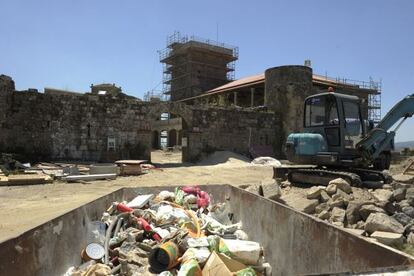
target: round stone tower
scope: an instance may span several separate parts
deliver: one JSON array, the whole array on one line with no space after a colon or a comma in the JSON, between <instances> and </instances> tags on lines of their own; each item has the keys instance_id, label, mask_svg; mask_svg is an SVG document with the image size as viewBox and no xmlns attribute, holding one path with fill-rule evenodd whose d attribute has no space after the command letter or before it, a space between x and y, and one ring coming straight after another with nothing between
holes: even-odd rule
<instances>
[{"instance_id":1,"label":"round stone tower","mask_svg":"<svg viewBox=\"0 0 414 276\"><path fill-rule=\"evenodd\" d=\"M294 65L284 66L270 68L265 71L265 104L269 110L274 112L277 126L275 130L276 139L275 140L274 151L277 157L282 158L285 156L284 151L284 144L288 135L293 132L297 132L303 130L304 99L312 94L312 68L305 66Z\"/></svg>"}]
</instances>

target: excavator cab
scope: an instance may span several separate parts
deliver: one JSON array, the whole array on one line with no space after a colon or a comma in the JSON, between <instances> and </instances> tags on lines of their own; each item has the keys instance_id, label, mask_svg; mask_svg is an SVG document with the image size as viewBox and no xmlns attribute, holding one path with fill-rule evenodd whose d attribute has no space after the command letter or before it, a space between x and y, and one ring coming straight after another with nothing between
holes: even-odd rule
<instances>
[{"instance_id":1,"label":"excavator cab","mask_svg":"<svg viewBox=\"0 0 414 276\"><path fill-rule=\"evenodd\" d=\"M321 166L340 167L349 167L364 166L364 161L358 151L356 146L366 135L369 130L367 121L363 119L361 111L361 102L358 97L336 93L322 93L308 97L305 101L303 125L304 129L303 133L293 133L288 136L286 144L286 153L289 160L298 164L308 164ZM382 163L384 169L387 167L386 161Z\"/></svg>"}]
</instances>

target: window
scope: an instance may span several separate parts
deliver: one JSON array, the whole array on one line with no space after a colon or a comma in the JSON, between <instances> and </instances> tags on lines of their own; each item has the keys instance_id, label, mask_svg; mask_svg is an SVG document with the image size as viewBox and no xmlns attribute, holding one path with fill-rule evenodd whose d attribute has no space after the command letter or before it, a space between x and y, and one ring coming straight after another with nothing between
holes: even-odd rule
<instances>
[{"instance_id":1,"label":"window","mask_svg":"<svg viewBox=\"0 0 414 276\"><path fill-rule=\"evenodd\" d=\"M115 138L108 138L107 146L107 150L110 151L115 151L115 146L116 146L115 142Z\"/></svg>"},{"instance_id":2,"label":"window","mask_svg":"<svg viewBox=\"0 0 414 276\"><path fill-rule=\"evenodd\" d=\"M337 106L335 98L332 96L321 96L319 97L314 97L307 100L305 106L305 127L323 126L330 125L339 125Z\"/></svg>"},{"instance_id":3,"label":"window","mask_svg":"<svg viewBox=\"0 0 414 276\"><path fill-rule=\"evenodd\" d=\"M345 146L348 148L353 148L357 142L361 141L362 132L362 128L359 109L359 105L356 102L344 101L343 104L345 120Z\"/></svg>"}]
</instances>

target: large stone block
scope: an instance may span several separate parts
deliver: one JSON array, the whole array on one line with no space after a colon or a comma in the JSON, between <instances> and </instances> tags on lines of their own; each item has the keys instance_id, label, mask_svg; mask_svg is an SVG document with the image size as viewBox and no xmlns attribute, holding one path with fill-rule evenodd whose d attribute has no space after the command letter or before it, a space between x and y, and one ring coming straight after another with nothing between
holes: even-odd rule
<instances>
[{"instance_id":1,"label":"large stone block","mask_svg":"<svg viewBox=\"0 0 414 276\"><path fill-rule=\"evenodd\" d=\"M371 213L367 219L366 222L365 226L365 230L370 233L372 233L376 231L382 231L396 233L403 233L404 229L403 225L393 218L388 216L388 215L381 213Z\"/></svg>"}]
</instances>

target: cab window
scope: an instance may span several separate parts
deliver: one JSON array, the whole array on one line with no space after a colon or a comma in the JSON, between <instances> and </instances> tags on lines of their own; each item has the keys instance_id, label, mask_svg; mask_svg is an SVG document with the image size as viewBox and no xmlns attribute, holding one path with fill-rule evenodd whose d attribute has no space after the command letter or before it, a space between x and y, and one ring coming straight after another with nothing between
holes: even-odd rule
<instances>
[{"instance_id":1,"label":"cab window","mask_svg":"<svg viewBox=\"0 0 414 276\"><path fill-rule=\"evenodd\" d=\"M360 139L362 134L362 128L360 114L359 107L358 103L349 101L344 101L343 104L345 120L345 135L347 136L348 140L352 140L354 145L357 141L361 140Z\"/></svg>"},{"instance_id":2,"label":"cab window","mask_svg":"<svg viewBox=\"0 0 414 276\"><path fill-rule=\"evenodd\" d=\"M305 104L305 127L325 126L332 125L339 125L339 121L338 112L336 101L334 97L330 96L321 96L319 97L313 97L307 100Z\"/></svg>"}]
</instances>

